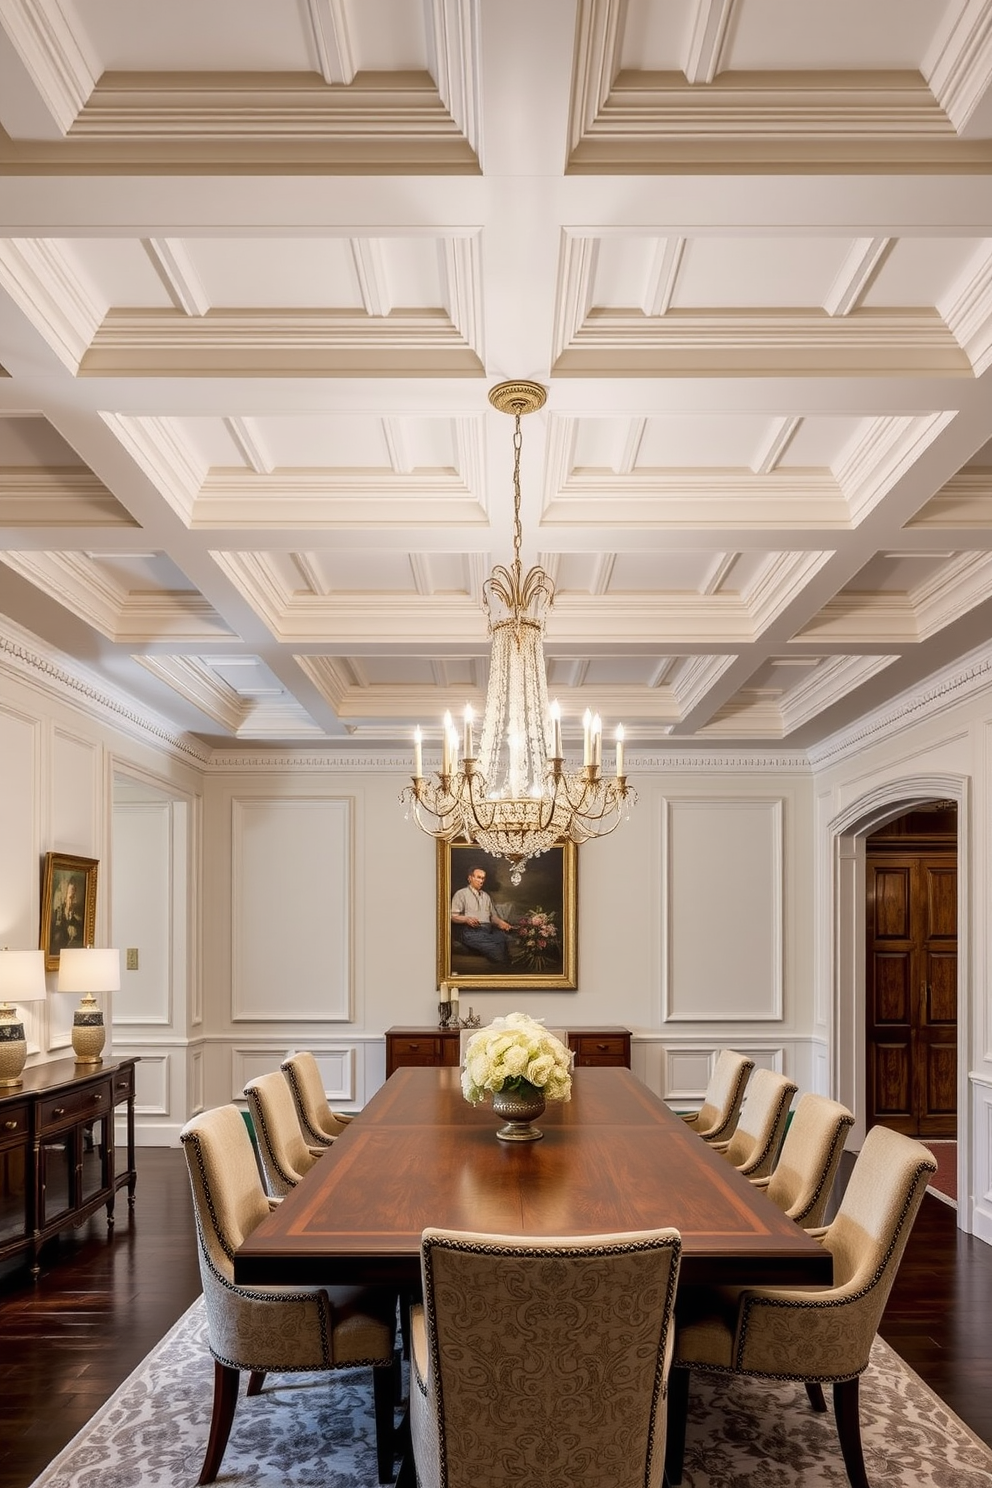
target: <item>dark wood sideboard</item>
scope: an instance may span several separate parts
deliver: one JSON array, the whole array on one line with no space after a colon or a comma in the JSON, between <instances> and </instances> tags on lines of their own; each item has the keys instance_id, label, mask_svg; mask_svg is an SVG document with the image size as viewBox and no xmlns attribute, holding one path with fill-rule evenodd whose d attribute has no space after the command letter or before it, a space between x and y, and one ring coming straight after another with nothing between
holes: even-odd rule
<instances>
[{"instance_id":1,"label":"dark wood sideboard","mask_svg":"<svg viewBox=\"0 0 992 1488\"><path fill-rule=\"evenodd\" d=\"M460 1035L464 1030L424 1026L420 1027L392 1027L386 1031L386 1078L397 1069L407 1067L457 1067L460 1063ZM631 1067L631 1032L624 1026L604 1026L597 1027L570 1027L567 1032L568 1047L573 1053L575 1066Z\"/></svg>"},{"instance_id":2,"label":"dark wood sideboard","mask_svg":"<svg viewBox=\"0 0 992 1488\"><path fill-rule=\"evenodd\" d=\"M22 1254L30 1255L32 1274L38 1275L40 1250L45 1241L62 1229L77 1225L105 1204L108 1228L113 1227L116 1192L127 1184L129 1205L133 1206L136 1177L134 1124L135 1058L84 1065L67 1058L25 1069L22 1086L0 1091L0 1261ZM114 1110L125 1102L127 1109L126 1167L115 1166Z\"/></svg>"}]
</instances>

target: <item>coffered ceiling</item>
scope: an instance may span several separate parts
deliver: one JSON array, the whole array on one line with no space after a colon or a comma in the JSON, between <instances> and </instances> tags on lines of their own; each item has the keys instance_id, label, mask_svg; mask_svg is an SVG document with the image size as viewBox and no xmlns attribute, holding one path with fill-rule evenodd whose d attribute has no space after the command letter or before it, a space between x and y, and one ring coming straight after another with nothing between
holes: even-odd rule
<instances>
[{"instance_id":1,"label":"coffered ceiling","mask_svg":"<svg viewBox=\"0 0 992 1488\"><path fill-rule=\"evenodd\" d=\"M0 614L209 746L233 741L395 743L484 693L488 648L480 590L491 567L512 557L512 422L488 406L488 387L511 376L543 382L549 401L523 425L523 560L545 565L559 588L546 636L550 687L573 726L588 703L626 726L633 749L674 740L806 749L992 635L992 0L395 0L0 0Z\"/></svg>"}]
</instances>

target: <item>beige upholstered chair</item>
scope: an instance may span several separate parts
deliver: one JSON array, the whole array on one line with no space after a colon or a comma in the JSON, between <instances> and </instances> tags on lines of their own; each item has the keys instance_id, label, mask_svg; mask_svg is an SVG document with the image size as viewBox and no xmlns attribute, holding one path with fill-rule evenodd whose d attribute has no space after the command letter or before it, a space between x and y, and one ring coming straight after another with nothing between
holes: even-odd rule
<instances>
[{"instance_id":1,"label":"beige upholstered chair","mask_svg":"<svg viewBox=\"0 0 992 1488\"><path fill-rule=\"evenodd\" d=\"M285 1196L311 1168L326 1149L322 1146L309 1146L304 1142L289 1085L279 1070L251 1081L243 1088L256 1137L259 1158L268 1193L275 1198Z\"/></svg>"},{"instance_id":2,"label":"beige upholstered chair","mask_svg":"<svg viewBox=\"0 0 992 1488\"><path fill-rule=\"evenodd\" d=\"M410 1423L419 1488L505 1488L506 1484L567 1483L570 1488L655 1488L662 1483L672 1314L681 1253L679 1232L670 1229L606 1236L531 1239L426 1229L422 1239L423 1306L414 1306L411 1321Z\"/></svg>"},{"instance_id":3,"label":"beige upholstered chair","mask_svg":"<svg viewBox=\"0 0 992 1488\"><path fill-rule=\"evenodd\" d=\"M240 1287L234 1283L233 1258L238 1247L273 1208L261 1185L250 1139L240 1111L232 1105L205 1112L187 1123L180 1134L191 1179L210 1350L215 1359L214 1394L209 1438L199 1484L215 1481L233 1423L241 1370L250 1370L248 1396L259 1394L266 1373L330 1370L369 1364L372 1368L379 1482L390 1482L393 1476L394 1344L397 1294L387 1288L330 1287L324 1288Z\"/></svg>"},{"instance_id":4,"label":"beige upholstered chair","mask_svg":"<svg viewBox=\"0 0 992 1488\"><path fill-rule=\"evenodd\" d=\"M854 1116L846 1107L823 1096L807 1093L802 1096L797 1104L777 1162L770 1177L751 1178L756 1187L762 1188L777 1206L804 1228L813 1228L821 1225L849 1130L854 1125Z\"/></svg>"},{"instance_id":5,"label":"beige upholstered chair","mask_svg":"<svg viewBox=\"0 0 992 1488\"><path fill-rule=\"evenodd\" d=\"M821 1385L832 1382L836 1424L851 1488L870 1488L864 1466L859 1417L859 1377L868 1364L871 1345L926 1186L937 1165L925 1146L882 1126L870 1129L834 1221L817 1234L833 1256L833 1285L828 1288L693 1289L680 1299L671 1387L671 1417L667 1469L673 1486L681 1481L689 1371L694 1368L751 1375L774 1380L803 1380L815 1410L826 1410Z\"/></svg>"},{"instance_id":6,"label":"beige upholstered chair","mask_svg":"<svg viewBox=\"0 0 992 1488\"><path fill-rule=\"evenodd\" d=\"M332 1111L328 1104L317 1061L311 1052L301 1051L283 1061L280 1067L289 1084L304 1142L313 1147L330 1146L353 1117Z\"/></svg>"},{"instance_id":7,"label":"beige upholstered chair","mask_svg":"<svg viewBox=\"0 0 992 1488\"><path fill-rule=\"evenodd\" d=\"M737 1124L746 1087L755 1064L752 1060L731 1050L723 1050L719 1054L706 1090L702 1106L698 1112L683 1114L682 1119L707 1142L727 1140L732 1136Z\"/></svg>"},{"instance_id":8,"label":"beige upholstered chair","mask_svg":"<svg viewBox=\"0 0 992 1488\"><path fill-rule=\"evenodd\" d=\"M784 1076L760 1067L750 1077L737 1126L732 1137L726 1142L711 1142L711 1146L722 1153L744 1176L758 1178L770 1173L784 1136L793 1097L799 1087Z\"/></svg>"}]
</instances>

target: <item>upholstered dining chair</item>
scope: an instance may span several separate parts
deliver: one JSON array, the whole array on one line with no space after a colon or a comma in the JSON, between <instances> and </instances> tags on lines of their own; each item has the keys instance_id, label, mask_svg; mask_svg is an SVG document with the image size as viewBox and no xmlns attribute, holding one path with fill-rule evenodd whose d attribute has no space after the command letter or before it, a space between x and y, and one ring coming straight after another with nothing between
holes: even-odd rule
<instances>
[{"instance_id":1,"label":"upholstered dining chair","mask_svg":"<svg viewBox=\"0 0 992 1488\"><path fill-rule=\"evenodd\" d=\"M332 1111L328 1103L318 1064L313 1054L307 1051L300 1051L283 1061L280 1067L289 1085L295 1106L298 1120L305 1144L315 1147L329 1147L352 1119L351 1115Z\"/></svg>"},{"instance_id":2,"label":"upholstered dining chair","mask_svg":"<svg viewBox=\"0 0 992 1488\"><path fill-rule=\"evenodd\" d=\"M249 1370L248 1397L259 1394L267 1372L309 1372L371 1365L379 1483L393 1481L394 1346L397 1296L390 1288L236 1286L232 1259L241 1244L273 1207L262 1187L251 1142L241 1112L233 1104L202 1113L186 1124L180 1134L191 1182L210 1351L215 1359L213 1404L209 1434L199 1485L215 1481L231 1431L237 1403L240 1371Z\"/></svg>"},{"instance_id":3,"label":"upholstered dining chair","mask_svg":"<svg viewBox=\"0 0 992 1488\"><path fill-rule=\"evenodd\" d=\"M243 1088L256 1137L259 1159L268 1192L271 1197L284 1197L315 1164L326 1148L322 1146L309 1146L303 1139L292 1094L288 1083L279 1070L253 1079Z\"/></svg>"},{"instance_id":4,"label":"upholstered dining chair","mask_svg":"<svg viewBox=\"0 0 992 1488\"><path fill-rule=\"evenodd\" d=\"M713 1149L721 1152L744 1176L758 1178L769 1174L775 1162L785 1133L792 1101L799 1087L785 1076L760 1067L750 1076L738 1122L733 1135L728 1141L709 1143Z\"/></svg>"},{"instance_id":5,"label":"upholstered dining chair","mask_svg":"<svg viewBox=\"0 0 992 1488\"><path fill-rule=\"evenodd\" d=\"M681 1255L681 1236L673 1228L617 1235L531 1239L429 1229L422 1236L423 1304L412 1308L410 1424L418 1488L504 1488L508 1483L561 1482L572 1488L658 1488L663 1476L672 1315Z\"/></svg>"},{"instance_id":6,"label":"upholstered dining chair","mask_svg":"<svg viewBox=\"0 0 992 1488\"><path fill-rule=\"evenodd\" d=\"M682 1119L705 1140L710 1142L730 1139L735 1130L748 1081L754 1066L754 1061L732 1050L722 1050L718 1056L704 1095L703 1103L698 1112L683 1113Z\"/></svg>"},{"instance_id":7,"label":"upholstered dining chair","mask_svg":"<svg viewBox=\"0 0 992 1488\"><path fill-rule=\"evenodd\" d=\"M667 1472L671 1485L681 1483L689 1372L694 1369L804 1382L813 1409L826 1410L822 1385L832 1383L835 1417L843 1458L851 1488L870 1488L864 1465L859 1412L859 1377L868 1365L871 1346L917 1212L936 1162L924 1146L903 1135L877 1125L868 1132L836 1216L828 1227L814 1232L833 1256L833 1284L828 1288L693 1288L680 1299L671 1387Z\"/></svg>"},{"instance_id":8,"label":"upholstered dining chair","mask_svg":"<svg viewBox=\"0 0 992 1488\"><path fill-rule=\"evenodd\" d=\"M750 1179L782 1210L804 1228L811 1229L821 1225L850 1128L854 1125L854 1115L842 1104L813 1093L805 1093L797 1103L776 1164L770 1176Z\"/></svg>"}]
</instances>

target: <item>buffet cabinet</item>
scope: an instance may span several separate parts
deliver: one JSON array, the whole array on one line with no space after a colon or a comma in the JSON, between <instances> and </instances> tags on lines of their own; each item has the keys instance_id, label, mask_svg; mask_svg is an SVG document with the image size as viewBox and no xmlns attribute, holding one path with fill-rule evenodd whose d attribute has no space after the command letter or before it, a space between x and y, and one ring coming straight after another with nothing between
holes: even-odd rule
<instances>
[{"instance_id":1,"label":"buffet cabinet","mask_svg":"<svg viewBox=\"0 0 992 1488\"><path fill-rule=\"evenodd\" d=\"M386 1078L401 1067L457 1067L460 1063L461 1034L475 1031L470 1029L427 1027L393 1027L386 1031ZM567 1030L567 1043L574 1056L574 1066L597 1066L630 1067L631 1030L621 1026L575 1027Z\"/></svg>"},{"instance_id":2,"label":"buffet cabinet","mask_svg":"<svg viewBox=\"0 0 992 1488\"><path fill-rule=\"evenodd\" d=\"M45 1241L63 1229L79 1224L102 1206L106 1207L108 1228L113 1227L116 1192L126 1184L129 1204L133 1206L136 1179L134 1130L135 1058L86 1066L66 1059L25 1069L21 1086L0 1091L0 1262L21 1254L30 1256L32 1274L38 1275L40 1250ZM127 1134L125 1165L118 1169L115 1148L115 1110L126 1104Z\"/></svg>"}]
</instances>

